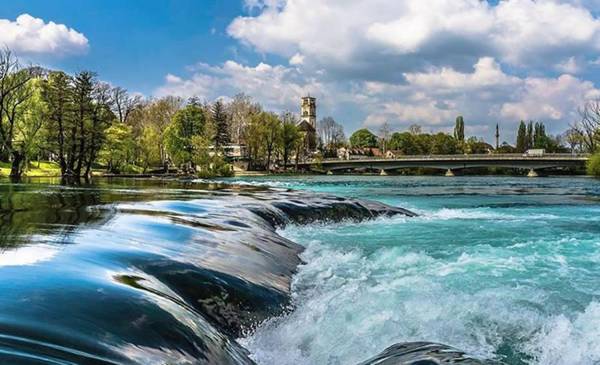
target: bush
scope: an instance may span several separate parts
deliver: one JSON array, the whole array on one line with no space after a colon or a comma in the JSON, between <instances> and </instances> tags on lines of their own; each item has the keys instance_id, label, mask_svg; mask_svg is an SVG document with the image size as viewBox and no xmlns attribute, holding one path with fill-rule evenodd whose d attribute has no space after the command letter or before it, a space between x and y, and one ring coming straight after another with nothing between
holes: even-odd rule
<instances>
[{"instance_id":1,"label":"bush","mask_svg":"<svg viewBox=\"0 0 600 365\"><path fill-rule=\"evenodd\" d=\"M600 177L600 152L598 152L591 156L587 163L587 171L588 175L594 176L596 177Z\"/></svg>"}]
</instances>

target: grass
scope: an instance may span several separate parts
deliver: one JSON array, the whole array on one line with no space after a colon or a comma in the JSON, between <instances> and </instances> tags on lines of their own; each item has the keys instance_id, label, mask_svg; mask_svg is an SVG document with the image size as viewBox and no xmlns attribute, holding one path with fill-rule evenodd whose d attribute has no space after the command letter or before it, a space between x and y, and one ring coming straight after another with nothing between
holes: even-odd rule
<instances>
[{"instance_id":1,"label":"grass","mask_svg":"<svg viewBox=\"0 0 600 365\"><path fill-rule=\"evenodd\" d=\"M29 163L29 167L25 172L24 170L23 176L32 177L55 177L60 176L60 168L57 164L53 162L43 161L38 162L34 161ZM5 177L9 176L11 169L11 164L4 162L0 162L0 176Z\"/></svg>"}]
</instances>

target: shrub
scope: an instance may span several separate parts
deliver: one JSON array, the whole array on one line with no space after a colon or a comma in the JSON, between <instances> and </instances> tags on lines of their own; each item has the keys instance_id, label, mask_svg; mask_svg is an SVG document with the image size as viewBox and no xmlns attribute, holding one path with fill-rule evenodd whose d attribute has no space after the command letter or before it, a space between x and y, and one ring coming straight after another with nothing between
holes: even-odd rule
<instances>
[{"instance_id":1,"label":"shrub","mask_svg":"<svg viewBox=\"0 0 600 365\"><path fill-rule=\"evenodd\" d=\"M594 176L596 177L600 177L600 152L598 152L593 155L590 158L587 163L587 171L588 175Z\"/></svg>"}]
</instances>

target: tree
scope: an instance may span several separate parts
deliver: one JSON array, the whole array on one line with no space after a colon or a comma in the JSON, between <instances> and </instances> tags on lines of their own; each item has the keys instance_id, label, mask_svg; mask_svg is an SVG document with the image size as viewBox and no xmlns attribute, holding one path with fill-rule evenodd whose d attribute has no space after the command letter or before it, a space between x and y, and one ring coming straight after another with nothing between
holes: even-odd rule
<instances>
[{"instance_id":1,"label":"tree","mask_svg":"<svg viewBox=\"0 0 600 365\"><path fill-rule=\"evenodd\" d=\"M117 117L120 123L127 123L132 112L142 106L142 97L139 95L135 95L133 96L128 93L126 89L120 87L116 87L112 89L112 97L114 102L113 107L113 111Z\"/></svg>"},{"instance_id":2,"label":"tree","mask_svg":"<svg viewBox=\"0 0 600 365\"><path fill-rule=\"evenodd\" d=\"M285 170L287 168L288 162L292 153L300 143L302 137L296 126L297 122L292 113L285 113L282 118L281 143L281 148L283 160L283 165Z\"/></svg>"},{"instance_id":3,"label":"tree","mask_svg":"<svg viewBox=\"0 0 600 365\"><path fill-rule=\"evenodd\" d=\"M415 135L414 135L409 132L397 132L392 134L388 146L390 149L399 151L405 155L417 155L425 153L421 149L419 145L417 144Z\"/></svg>"},{"instance_id":4,"label":"tree","mask_svg":"<svg viewBox=\"0 0 600 365\"><path fill-rule=\"evenodd\" d=\"M321 119L317 125L317 132L319 139L321 148L324 154L328 155L335 154L336 149L345 143L345 137L343 127L339 124L331 117L326 117Z\"/></svg>"},{"instance_id":5,"label":"tree","mask_svg":"<svg viewBox=\"0 0 600 365\"><path fill-rule=\"evenodd\" d=\"M595 153L597 154L592 155L589 160L588 160L586 165L587 173L592 176L599 177L600 177L600 153Z\"/></svg>"},{"instance_id":6,"label":"tree","mask_svg":"<svg viewBox=\"0 0 600 365\"><path fill-rule=\"evenodd\" d=\"M483 140L473 136L468 138L464 144L465 149L464 153L475 154L483 154L487 153L494 148Z\"/></svg>"},{"instance_id":7,"label":"tree","mask_svg":"<svg viewBox=\"0 0 600 365\"><path fill-rule=\"evenodd\" d=\"M113 173L120 173L125 165L129 156L132 152L134 145L132 132L132 128L127 125L119 123L115 123L106 130L106 142L100 152L100 156L106 163L107 171Z\"/></svg>"},{"instance_id":8,"label":"tree","mask_svg":"<svg viewBox=\"0 0 600 365\"><path fill-rule=\"evenodd\" d=\"M226 105L226 111L229 118L229 131L231 141L237 144L241 144L244 143L244 131L250 122L253 115L260 113L262 110L259 104L253 103L251 97L243 93L239 93L234 96L231 102Z\"/></svg>"},{"instance_id":9,"label":"tree","mask_svg":"<svg viewBox=\"0 0 600 365\"><path fill-rule=\"evenodd\" d=\"M460 142L464 142L465 137L464 130L464 121L462 116L458 116L455 121L454 136L455 139Z\"/></svg>"},{"instance_id":10,"label":"tree","mask_svg":"<svg viewBox=\"0 0 600 365\"><path fill-rule=\"evenodd\" d=\"M184 169L189 171L194 169L194 145L192 141L193 137L204 133L206 126L206 119L204 111L201 105L196 100L191 100L184 108L176 112L171 123L169 125L165 134L165 143L170 156L178 163L184 166Z\"/></svg>"},{"instance_id":11,"label":"tree","mask_svg":"<svg viewBox=\"0 0 600 365\"><path fill-rule=\"evenodd\" d=\"M569 146L572 153L582 152L584 141L584 137L577 129L571 128L565 132L563 138Z\"/></svg>"},{"instance_id":12,"label":"tree","mask_svg":"<svg viewBox=\"0 0 600 365\"><path fill-rule=\"evenodd\" d=\"M5 160L12 159L11 177L16 178L21 177L22 163L25 158L20 147L15 148L15 134L18 124L22 119L25 112L25 105L33 95L33 90L30 86L30 81L35 77L34 69L30 68L22 69L18 61L9 50L0 51L0 159Z\"/></svg>"},{"instance_id":13,"label":"tree","mask_svg":"<svg viewBox=\"0 0 600 365\"><path fill-rule=\"evenodd\" d=\"M73 174L68 168L66 154L69 149L67 143L70 139L67 138L67 134L73 121L73 99L72 78L65 73L60 72L51 72L42 84L42 98L46 104L47 114L47 119L49 123L47 130L49 134L47 139L49 148L58 158L62 177Z\"/></svg>"},{"instance_id":14,"label":"tree","mask_svg":"<svg viewBox=\"0 0 600 365\"><path fill-rule=\"evenodd\" d=\"M167 128L171 122L175 114L181 107L183 103L183 100L175 97L168 96L163 98L155 100L144 108L143 122L142 122L145 128L153 128L154 130L152 134L156 135L157 139L155 142L159 150L160 162L163 167L164 171L168 171L169 163L169 157L166 148L166 134Z\"/></svg>"},{"instance_id":15,"label":"tree","mask_svg":"<svg viewBox=\"0 0 600 365\"><path fill-rule=\"evenodd\" d=\"M215 130L214 141L215 148L219 148L228 145L230 141L228 122L228 118L225 110L224 105L219 99L213 104L212 111L212 122Z\"/></svg>"},{"instance_id":16,"label":"tree","mask_svg":"<svg viewBox=\"0 0 600 365\"><path fill-rule=\"evenodd\" d=\"M431 147L430 153L433 154L438 155L455 154L458 150L458 143L456 139L449 135L445 133L440 132L432 136Z\"/></svg>"},{"instance_id":17,"label":"tree","mask_svg":"<svg viewBox=\"0 0 600 365\"><path fill-rule=\"evenodd\" d=\"M262 115L264 125L263 132L264 133L263 138L265 146L266 156L266 167L267 171L271 171L271 163L273 154L276 148L279 144L281 139L282 128L281 123L277 116L273 113L267 113L263 112Z\"/></svg>"},{"instance_id":18,"label":"tree","mask_svg":"<svg viewBox=\"0 0 600 365\"><path fill-rule=\"evenodd\" d=\"M529 149L533 147L534 139L534 134L533 130L534 130L532 121L529 121L528 125L527 123L526 143L525 150Z\"/></svg>"},{"instance_id":19,"label":"tree","mask_svg":"<svg viewBox=\"0 0 600 365\"><path fill-rule=\"evenodd\" d=\"M387 149L387 143L390 137L390 128L388 123L384 122L379 131L379 135L381 143L380 144L383 151L385 153Z\"/></svg>"},{"instance_id":20,"label":"tree","mask_svg":"<svg viewBox=\"0 0 600 365\"><path fill-rule=\"evenodd\" d=\"M526 151L528 147L527 127L526 126L525 122L521 120L518 128L516 144L516 149L517 151L522 153Z\"/></svg>"},{"instance_id":21,"label":"tree","mask_svg":"<svg viewBox=\"0 0 600 365\"><path fill-rule=\"evenodd\" d=\"M578 133L581 138L586 151L589 152L596 152L600 143L600 98L597 99L589 100L582 107L578 109L579 116L579 120L572 124L571 129Z\"/></svg>"},{"instance_id":22,"label":"tree","mask_svg":"<svg viewBox=\"0 0 600 365\"><path fill-rule=\"evenodd\" d=\"M353 147L366 148L373 147L377 147L377 137L367 129L365 127L364 129L360 129L353 133L350 138L350 145Z\"/></svg>"}]
</instances>

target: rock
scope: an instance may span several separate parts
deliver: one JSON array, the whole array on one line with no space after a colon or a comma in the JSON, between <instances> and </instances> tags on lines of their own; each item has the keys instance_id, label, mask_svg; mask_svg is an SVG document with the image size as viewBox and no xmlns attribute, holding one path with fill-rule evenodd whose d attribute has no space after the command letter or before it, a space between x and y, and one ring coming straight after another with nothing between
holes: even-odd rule
<instances>
[{"instance_id":1,"label":"rock","mask_svg":"<svg viewBox=\"0 0 600 365\"><path fill-rule=\"evenodd\" d=\"M484 361L468 355L462 351L443 344L424 342L409 342L405 343L401 343L391 346L378 355L357 365L440 365L445 364L476 365L501 365L502 363L494 361Z\"/></svg>"}]
</instances>

